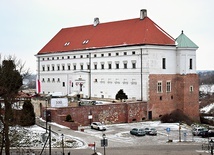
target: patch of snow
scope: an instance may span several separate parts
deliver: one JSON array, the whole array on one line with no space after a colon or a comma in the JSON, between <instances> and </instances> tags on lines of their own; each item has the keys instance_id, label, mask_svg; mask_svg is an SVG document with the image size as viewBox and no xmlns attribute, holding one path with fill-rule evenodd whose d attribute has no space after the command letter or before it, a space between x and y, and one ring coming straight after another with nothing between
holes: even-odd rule
<instances>
[{"instance_id":1,"label":"patch of snow","mask_svg":"<svg viewBox=\"0 0 214 155\"><path fill-rule=\"evenodd\" d=\"M214 106L214 103L210 104L200 109L201 112L204 113L209 113L212 108L213 110Z\"/></svg>"}]
</instances>

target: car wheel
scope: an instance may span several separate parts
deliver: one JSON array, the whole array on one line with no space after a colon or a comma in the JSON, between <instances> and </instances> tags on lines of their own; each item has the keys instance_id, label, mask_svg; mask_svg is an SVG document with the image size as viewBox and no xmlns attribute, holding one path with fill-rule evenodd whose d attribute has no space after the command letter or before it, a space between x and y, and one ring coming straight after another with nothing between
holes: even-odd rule
<instances>
[{"instance_id":1,"label":"car wheel","mask_svg":"<svg viewBox=\"0 0 214 155\"><path fill-rule=\"evenodd\" d=\"M93 129L93 126L91 126L91 129Z\"/></svg>"},{"instance_id":2,"label":"car wheel","mask_svg":"<svg viewBox=\"0 0 214 155\"><path fill-rule=\"evenodd\" d=\"M99 126L97 129L100 130Z\"/></svg>"}]
</instances>

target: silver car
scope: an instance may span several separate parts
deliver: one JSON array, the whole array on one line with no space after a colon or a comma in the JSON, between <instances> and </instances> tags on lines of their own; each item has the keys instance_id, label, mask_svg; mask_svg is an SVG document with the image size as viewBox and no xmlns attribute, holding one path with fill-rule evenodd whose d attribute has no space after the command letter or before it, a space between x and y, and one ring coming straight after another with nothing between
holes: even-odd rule
<instances>
[{"instance_id":1,"label":"silver car","mask_svg":"<svg viewBox=\"0 0 214 155\"><path fill-rule=\"evenodd\" d=\"M96 129L101 131L105 131L106 130L106 126L100 122L92 122L91 125L91 129Z\"/></svg>"}]
</instances>

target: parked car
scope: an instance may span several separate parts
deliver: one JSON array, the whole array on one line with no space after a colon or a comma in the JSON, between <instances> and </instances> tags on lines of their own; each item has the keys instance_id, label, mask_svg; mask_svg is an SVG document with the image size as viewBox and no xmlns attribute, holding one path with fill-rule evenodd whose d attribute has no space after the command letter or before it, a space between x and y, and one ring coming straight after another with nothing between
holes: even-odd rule
<instances>
[{"instance_id":1,"label":"parked car","mask_svg":"<svg viewBox=\"0 0 214 155\"><path fill-rule=\"evenodd\" d=\"M105 131L106 130L106 126L100 122L92 122L91 125L91 129L96 129L101 131Z\"/></svg>"},{"instance_id":2,"label":"parked car","mask_svg":"<svg viewBox=\"0 0 214 155\"><path fill-rule=\"evenodd\" d=\"M204 134L202 133L208 131L208 129L203 127L196 127L198 128L194 128L192 132L193 136L201 136Z\"/></svg>"},{"instance_id":3,"label":"parked car","mask_svg":"<svg viewBox=\"0 0 214 155\"><path fill-rule=\"evenodd\" d=\"M147 136L148 135L152 135L156 136L157 134L157 130L154 128L146 128L144 129Z\"/></svg>"},{"instance_id":4,"label":"parked car","mask_svg":"<svg viewBox=\"0 0 214 155\"><path fill-rule=\"evenodd\" d=\"M144 130L144 129L133 128L130 132L130 134L138 136L145 136L146 134Z\"/></svg>"},{"instance_id":5,"label":"parked car","mask_svg":"<svg viewBox=\"0 0 214 155\"><path fill-rule=\"evenodd\" d=\"M203 132L202 132L200 136L204 138L207 137L214 137L214 130L207 130Z\"/></svg>"}]
</instances>

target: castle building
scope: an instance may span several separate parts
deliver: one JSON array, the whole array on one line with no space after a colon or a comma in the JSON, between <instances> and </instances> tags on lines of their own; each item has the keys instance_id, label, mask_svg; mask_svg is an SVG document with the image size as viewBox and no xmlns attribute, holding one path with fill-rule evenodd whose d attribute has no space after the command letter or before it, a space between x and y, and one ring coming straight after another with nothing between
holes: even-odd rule
<instances>
[{"instance_id":1,"label":"castle building","mask_svg":"<svg viewBox=\"0 0 214 155\"><path fill-rule=\"evenodd\" d=\"M121 88L128 97L128 100L142 101L147 102L147 107L148 119L157 118L168 112L179 109L194 119L198 119L199 113L198 90L198 77L196 73L196 51L199 47L187 37L183 32L175 39L171 36L147 16L147 10L140 10L140 18L104 23L100 23L98 18L94 18L94 24L75 27L63 28L37 53L38 74L38 78L41 84L41 93L48 94L48 93L61 92L65 95L81 94L85 98L106 98L113 99Z\"/></svg>"}]
</instances>

